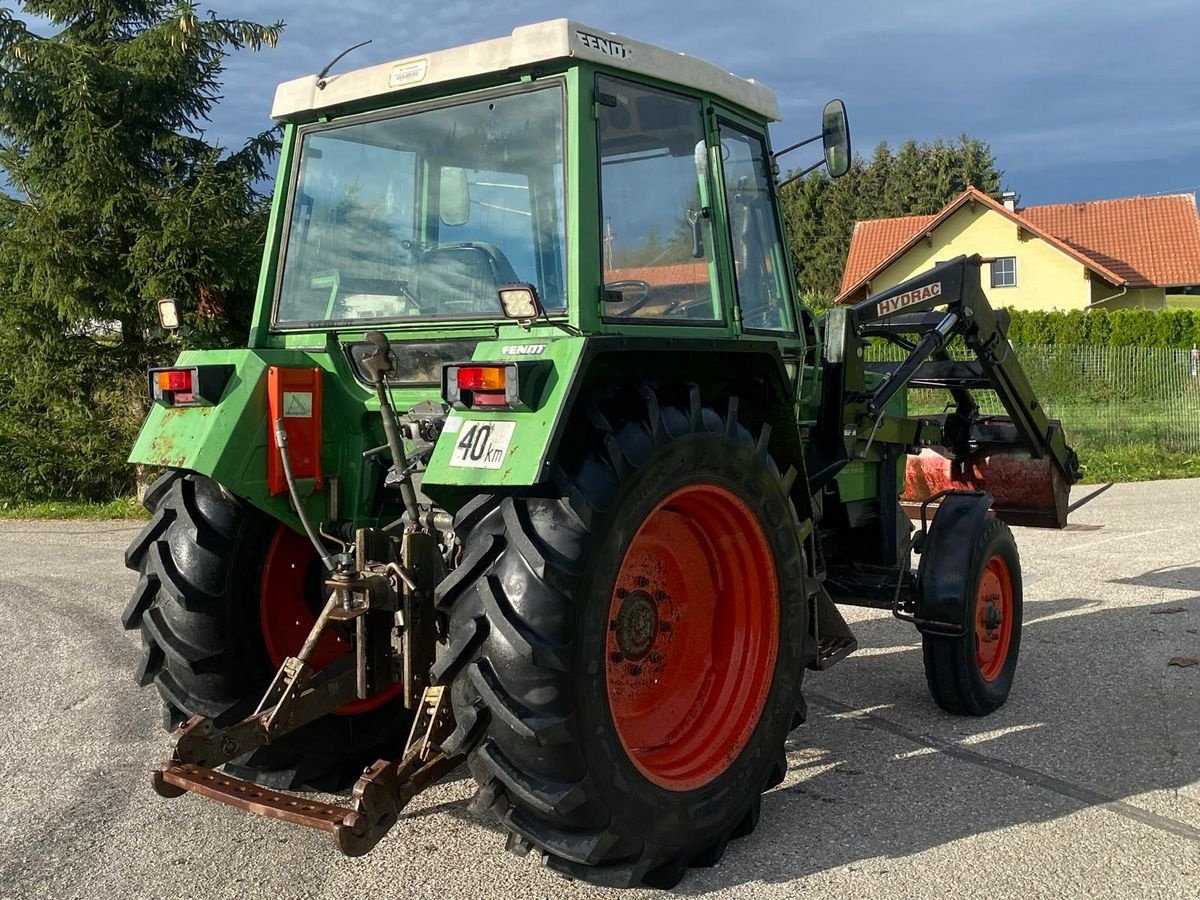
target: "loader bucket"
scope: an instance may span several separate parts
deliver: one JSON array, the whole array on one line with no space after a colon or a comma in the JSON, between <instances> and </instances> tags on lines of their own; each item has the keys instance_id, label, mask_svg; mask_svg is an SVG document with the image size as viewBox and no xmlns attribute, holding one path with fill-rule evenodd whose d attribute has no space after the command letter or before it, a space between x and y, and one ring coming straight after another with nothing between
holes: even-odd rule
<instances>
[{"instance_id":1,"label":"loader bucket","mask_svg":"<svg viewBox=\"0 0 1200 900\"><path fill-rule=\"evenodd\" d=\"M913 518L919 517L922 502L945 490L985 490L994 497L993 509L996 517L1011 525L1062 528L1067 524L1069 484L1049 455L1035 460L1027 450L1008 447L988 447L976 451L959 462L933 449L924 449L918 454L908 456L905 489L901 496L902 508Z\"/></svg>"}]
</instances>

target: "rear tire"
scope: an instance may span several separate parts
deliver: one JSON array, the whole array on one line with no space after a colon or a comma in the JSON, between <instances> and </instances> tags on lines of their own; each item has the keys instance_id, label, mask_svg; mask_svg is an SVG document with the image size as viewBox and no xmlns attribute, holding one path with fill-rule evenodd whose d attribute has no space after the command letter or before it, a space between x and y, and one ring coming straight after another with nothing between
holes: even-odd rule
<instances>
[{"instance_id":1,"label":"rear tire","mask_svg":"<svg viewBox=\"0 0 1200 900\"><path fill-rule=\"evenodd\" d=\"M210 478L171 469L151 485L144 502L153 517L126 551L126 565L141 575L122 619L125 629L141 631L142 653L135 676L141 686L155 685L163 702L163 727L170 732L192 715L211 717L220 725L235 723L255 708L274 673L260 624L260 587L267 551L282 525L238 500ZM294 789L309 786L335 790L351 782L370 761L403 750L410 716L401 704L395 703L363 715L329 715L225 766L230 773L278 789Z\"/></svg>"},{"instance_id":2,"label":"rear tire","mask_svg":"<svg viewBox=\"0 0 1200 900\"><path fill-rule=\"evenodd\" d=\"M1004 704L1011 690L1017 665L1022 627L1022 581L1019 554L1009 526L997 519L989 519L983 527L972 561L967 584L971 586L968 602L967 633L961 637L923 636L924 665L929 689L936 703L946 711L956 715L985 716Z\"/></svg>"},{"instance_id":3,"label":"rear tire","mask_svg":"<svg viewBox=\"0 0 1200 900\"><path fill-rule=\"evenodd\" d=\"M446 749L469 750L469 766L480 787L477 803L497 815L515 851L540 850L550 868L601 885L671 887L692 866L715 865L729 840L750 833L758 822L761 792L781 782L786 770L783 741L799 717L809 611L802 540L787 488L767 450L768 428L757 441L737 422L735 399L724 416L701 405L696 389L660 406L658 394L644 388L609 398L577 432L576 464L560 479L561 495L549 498L480 498L461 512L456 527L464 537L464 560L438 590L438 606L449 618L448 643L433 672L440 683L449 683L458 726ZM680 542L688 548L714 548L709 561L727 560L739 575L722 570L724 590L700 597L670 596L658 590L650 567L629 567L642 526L664 510L682 516L681 496L702 505L707 497L742 525L726 527L694 507L689 521L713 525ZM646 732L656 696L687 697L671 667L689 665L679 649L690 627L711 645L707 684L691 694L691 715L659 707L678 727L659 741L668 758L651 748L625 746ZM619 696L640 689L613 666L631 670L634 658L651 686L632 706ZM645 589L644 608L621 613L625 577ZM739 697L710 716L696 715L722 688ZM705 632L710 619L752 607L736 626ZM683 553L645 554L642 561L679 569ZM723 639L731 629L737 662L722 667ZM671 754L676 734L689 755ZM772 644L769 654L754 649L755 642ZM657 696L659 679L673 686ZM746 682L762 688L738 693Z\"/></svg>"}]
</instances>

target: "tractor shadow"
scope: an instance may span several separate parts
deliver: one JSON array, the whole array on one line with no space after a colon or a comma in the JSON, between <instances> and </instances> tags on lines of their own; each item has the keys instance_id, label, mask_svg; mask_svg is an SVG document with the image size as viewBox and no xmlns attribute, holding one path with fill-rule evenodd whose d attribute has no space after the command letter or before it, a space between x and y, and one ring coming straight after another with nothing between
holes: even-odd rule
<instances>
[{"instance_id":1,"label":"tractor shadow","mask_svg":"<svg viewBox=\"0 0 1200 900\"><path fill-rule=\"evenodd\" d=\"M852 623L864 655L852 656L827 673L809 673L805 683L810 719L789 739L789 773L782 785L765 795L759 828L750 837L732 843L718 867L691 871L675 892L693 895L755 882L782 882L854 863L864 872L886 873L890 860L1015 825L1048 822L1096 806L1144 826L1200 843L1200 828L1122 800L1151 791L1181 789L1197 780L1200 764L1200 667L1176 668L1167 661L1176 654L1200 655L1200 595L1156 605L1118 607L1083 598L1026 602L1020 669L1008 704L983 719L952 717L935 707L926 691L919 641L908 627L885 616ZM1196 580L1180 585L1173 569L1167 587L1200 587Z\"/></svg>"},{"instance_id":2,"label":"tractor shadow","mask_svg":"<svg viewBox=\"0 0 1200 900\"><path fill-rule=\"evenodd\" d=\"M673 892L691 896L760 882L782 883L845 865L883 875L888 861L1015 825L1042 823L1102 805L1108 813L1200 844L1200 829L1124 800L1150 791L1181 789L1197 780L1200 764L1200 668L1169 667L1168 660L1177 654L1200 655L1200 595L1153 605L1116 607L1094 599L1026 600L1020 669L1008 704L982 719L949 716L935 706L926 691L919 637L909 626L885 615L852 623L863 649L826 673L806 673L809 721L791 734L787 745L789 769L785 782L764 796L760 823L753 835L732 842L717 867L691 870ZM404 817L416 820L439 813L500 834L490 815L473 809L469 799L440 799ZM466 771L460 770L440 783L465 790Z\"/></svg>"}]
</instances>

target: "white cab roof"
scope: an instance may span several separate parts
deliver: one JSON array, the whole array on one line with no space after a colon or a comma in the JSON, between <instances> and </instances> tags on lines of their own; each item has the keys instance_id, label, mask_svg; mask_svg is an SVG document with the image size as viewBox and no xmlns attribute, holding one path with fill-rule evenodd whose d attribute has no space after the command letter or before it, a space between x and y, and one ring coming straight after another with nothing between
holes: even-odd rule
<instances>
[{"instance_id":1,"label":"white cab roof","mask_svg":"<svg viewBox=\"0 0 1200 900\"><path fill-rule=\"evenodd\" d=\"M711 93L771 120L780 120L778 102L773 92L757 82L735 76L706 61L582 25L571 20L561 19L515 28L510 36L420 55L327 77L322 89L315 74L286 82L277 88L272 114L275 119L307 118L309 114L361 100L401 92L407 88L445 82L567 58L600 63Z\"/></svg>"}]
</instances>

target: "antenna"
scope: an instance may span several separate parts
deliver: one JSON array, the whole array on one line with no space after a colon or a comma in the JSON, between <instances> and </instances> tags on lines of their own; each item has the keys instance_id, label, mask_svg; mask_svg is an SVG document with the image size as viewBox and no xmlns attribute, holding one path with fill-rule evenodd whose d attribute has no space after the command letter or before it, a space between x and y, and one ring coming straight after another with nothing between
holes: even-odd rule
<instances>
[{"instance_id":1,"label":"antenna","mask_svg":"<svg viewBox=\"0 0 1200 900\"><path fill-rule=\"evenodd\" d=\"M338 55L321 70L317 77L317 88L323 91L327 84L326 77L330 71L336 64L353 51L374 42L371 40L367 40L348 48Z\"/></svg>"}]
</instances>

